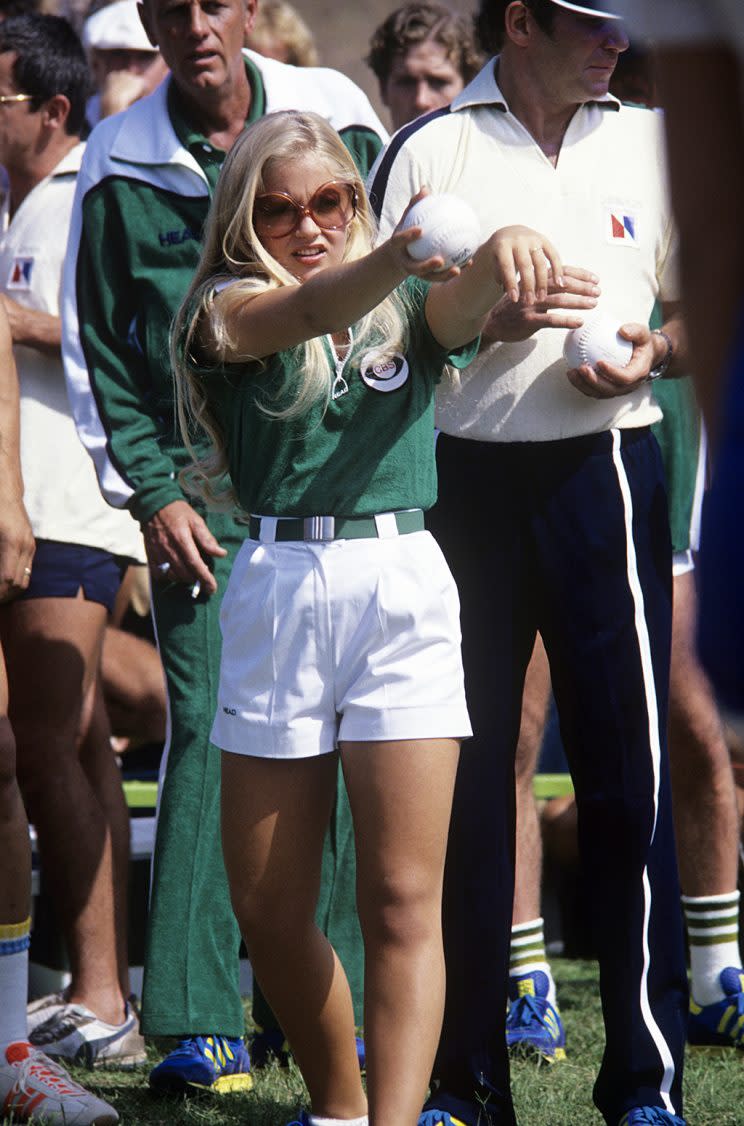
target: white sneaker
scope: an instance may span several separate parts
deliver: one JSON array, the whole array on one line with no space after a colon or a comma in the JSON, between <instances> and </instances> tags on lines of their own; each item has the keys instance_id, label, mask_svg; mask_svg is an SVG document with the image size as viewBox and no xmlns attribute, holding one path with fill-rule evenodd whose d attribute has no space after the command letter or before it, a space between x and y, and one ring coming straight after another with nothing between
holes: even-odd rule
<instances>
[{"instance_id":1,"label":"white sneaker","mask_svg":"<svg viewBox=\"0 0 744 1126\"><path fill-rule=\"evenodd\" d=\"M27 1025L29 1033L42 1023L69 1003L64 990L42 996L29 1003L27 1007Z\"/></svg>"},{"instance_id":2,"label":"white sneaker","mask_svg":"<svg viewBox=\"0 0 744 1126\"><path fill-rule=\"evenodd\" d=\"M89 1092L72 1080L62 1067L52 1061L26 1041L11 1043L4 1052L0 1052L0 1115L18 1122L32 1122L54 1126L112 1126L120 1121L117 1112L109 1105Z\"/></svg>"},{"instance_id":3,"label":"white sneaker","mask_svg":"<svg viewBox=\"0 0 744 1126\"><path fill-rule=\"evenodd\" d=\"M127 1003L125 1021L119 1025L113 1025L103 1021L83 1005L68 1003L55 1011L42 1023L36 1026L29 1036L30 1042L52 1058L84 1064L90 1067L114 1066L124 1068L137 1066L146 1062L145 1042L140 1032L137 1014L131 1005Z\"/></svg>"}]
</instances>

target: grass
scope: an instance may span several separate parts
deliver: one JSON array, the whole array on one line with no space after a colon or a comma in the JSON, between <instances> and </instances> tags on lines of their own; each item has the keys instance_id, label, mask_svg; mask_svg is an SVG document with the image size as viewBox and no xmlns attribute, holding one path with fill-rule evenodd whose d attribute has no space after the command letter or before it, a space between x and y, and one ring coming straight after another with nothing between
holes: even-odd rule
<instances>
[{"instance_id":1,"label":"grass","mask_svg":"<svg viewBox=\"0 0 744 1126\"><path fill-rule=\"evenodd\" d=\"M597 965L588 961L555 959L553 963L568 1040L568 1059L559 1065L538 1067L523 1060L513 1063L512 1083L520 1126L602 1126L602 1120L592 1105L591 1092L603 1049L603 1030L598 997ZM294 1118L304 1102L304 1087L298 1071L292 1064L287 1070L274 1065L256 1074L255 1089L251 1094L183 1100L153 1099L146 1088L147 1069L130 1072L105 1071L92 1073L74 1068L74 1074L117 1108L123 1126L283 1126ZM686 1116L689 1126L741 1126L744 1122L744 1056L735 1050L687 1052L685 1079ZM161 1058L165 1047L149 1046L151 1066Z\"/></svg>"}]
</instances>

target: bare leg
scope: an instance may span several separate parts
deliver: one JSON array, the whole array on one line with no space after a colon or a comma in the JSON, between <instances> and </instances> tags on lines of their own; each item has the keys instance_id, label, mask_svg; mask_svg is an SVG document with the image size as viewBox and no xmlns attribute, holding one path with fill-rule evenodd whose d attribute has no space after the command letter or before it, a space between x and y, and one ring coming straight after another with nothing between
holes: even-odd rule
<instances>
[{"instance_id":1,"label":"bare leg","mask_svg":"<svg viewBox=\"0 0 744 1126\"><path fill-rule=\"evenodd\" d=\"M516 812L515 888L512 923L516 925L537 919L541 914L542 842L537 810L533 789L533 782L543 738L551 689L550 672L547 658L541 638L538 634L532 656L527 669L523 695L521 723L515 763Z\"/></svg>"},{"instance_id":2,"label":"bare leg","mask_svg":"<svg viewBox=\"0 0 744 1126\"><path fill-rule=\"evenodd\" d=\"M109 625L105 632L102 659L102 680L106 707L114 733L141 742L161 742L165 739L166 716L165 682L161 661L155 646L143 639Z\"/></svg>"},{"instance_id":3,"label":"bare leg","mask_svg":"<svg viewBox=\"0 0 744 1126\"><path fill-rule=\"evenodd\" d=\"M28 918L30 911L31 855L28 831L28 825L15 774L15 743L12 730L7 716L8 694L4 662L0 650L0 855L2 859L0 866L0 923L8 924L21 922Z\"/></svg>"},{"instance_id":4,"label":"bare leg","mask_svg":"<svg viewBox=\"0 0 744 1126\"><path fill-rule=\"evenodd\" d=\"M738 847L740 827L731 762L711 688L696 657L694 639L696 604L693 572L675 576L674 587L669 736L674 815L681 888L686 896L709 896L733 891L737 887Z\"/></svg>"},{"instance_id":5,"label":"bare leg","mask_svg":"<svg viewBox=\"0 0 744 1126\"><path fill-rule=\"evenodd\" d=\"M86 718L84 734L80 750L80 761L87 778L105 815L111 836L114 910L118 972L120 988L124 999L130 994L127 932L128 922L128 890L130 851L130 820L120 772L110 744L110 727L103 698L100 676L90 688L86 705Z\"/></svg>"},{"instance_id":6,"label":"bare leg","mask_svg":"<svg viewBox=\"0 0 744 1126\"><path fill-rule=\"evenodd\" d=\"M83 700L93 682L99 659L106 614L104 606L79 599L42 599L3 606L0 620L10 679L10 713L18 749L18 774L29 812L37 830L43 869L66 937L72 972L70 1000L82 1003L107 1023L118 1024L124 1020L124 1000L119 984L114 916L111 835L106 815L82 767L79 751Z\"/></svg>"},{"instance_id":7,"label":"bare leg","mask_svg":"<svg viewBox=\"0 0 744 1126\"><path fill-rule=\"evenodd\" d=\"M313 1112L323 1117L354 1118L367 1113L356 1052L353 1007L346 977L331 945L316 925L314 915L319 887L323 840L335 793L338 762L335 753L312 759L279 761L222 753L222 831L223 849L233 905L254 970L264 993L288 1039L309 1090Z\"/></svg>"},{"instance_id":8,"label":"bare leg","mask_svg":"<svg viewBox=\"0 0 744 1126\"><path fill-rule=\"evenodd\" d=\"M441 1027L444 1001L444 966L441 924L441 904L444 861L459 748L457 740L439 740L342 744L342 762L354 820L357 843L358 907L365 945L365 1040L367 1051L367 1084L371 1126L414 1126L426 1096Z\"/></svg>"}]
</instances>

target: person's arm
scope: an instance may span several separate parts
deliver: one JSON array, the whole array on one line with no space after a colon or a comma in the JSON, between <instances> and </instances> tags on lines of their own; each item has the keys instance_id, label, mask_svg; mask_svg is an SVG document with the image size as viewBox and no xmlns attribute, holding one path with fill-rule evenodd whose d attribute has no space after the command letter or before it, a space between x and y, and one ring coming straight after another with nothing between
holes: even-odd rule
<instances>
[{"instance_id":1,"label":"person's arm","mask_svg":"<svg viewBox=\"0 0 744 1126\"><path fill-rule=\"evenodd\" d=\"M423 233L418 226L403 231L397 227L392 236L364 257L324 269L299 285L287 285L246 297L236 286L226 286L214 298L214 310L222 317L233 346L220 359L224 362L235 362L247 356L260 359L319 336L344 331L377 305L410 274L430 280L445 280L458 274L457 266L444 271L441 255L418 262L407 254L406 247ZM208 353L212 351L206 325L201 341ZM419 192L410 201L409 207L425 193Z\"/></svg>"},{"instance_id":2,"label":"person's arm","mask_svg":"<svg viewBox=\"0 0 744 1126\"><path fill-rule=\"evenodd\" d=\"M61 318L40 310L29 309L15 301L6 294L0 294L0 298L10 327L13 343L31 347L48 354L59 356L61 345Z\"/></svg>"},{"instance_id":3,"label":"person's arm","mask_svg":"<svg viewBox=\"0 0 744 1126\"><path fill-rule=\"evenodd\" d=\"M20 434L18 381L12 350L12 341L7 318L0 312L0 601L6 601L19 593L28 586L35 545L32 529L23 502L23 483L20 464Z\"/></svg>"},{"instance_id":4,"label":"person's arm","mask_svg":"<svg viewBox=\"0 0 744 1126\"><path fill-rule=\"evenodd\" d=\"M432 286L427 297L426 314L430 329L436 340L446 348L453 349L472 340L479 335L486 323L496 302L502 297L513 305L528 310L545 302L551 282L559 289L564 285L563 267L558 252L549 240L528 227L514 225L497 230L476 252L470 265L442 286Z\"/></svg>"},{"instance_id":5,"label":"person's arm","mask_svg":"<svg viewBox=\"0 0 744 1126\"><path fill-rule=\"evenodd\" d=\"M157 379L157 364L166 363L168 310L159 308L167 298L155 290L145 311L142 286L134 283L129 268L132 252L127 240L131 235L121 181L99 176L90 167L93 142L89 143L77 184L63 282L63 355L71 405L81 439L93 459L104 497L116 507L128 507L143 529L149 561L156 568L169 563L168 578L186 582L200 581L205 592L212 593L217 585L203 558L225 554L201 517L185 499L177 479L177 468L167 449L174 441L173 409ZM140 314L148 326L155 325L156 345L139 329ZM159 239L157 227L149 232L157 256ZM153 270L166 269L162 248ZM188 274L183 275L183 292L188 286ZM163 324L157 333L158 316Z\"/></svg>"},{"instance_id":6,"label":"person's arm","mask_svg":"<svg viewBox=\"0 0 744 1126\"><path fill-rule=\"evenodd\" d=\"M709 434L715 439L721 394L744 297L742 262L744 258L744 225L740 219L744 193L744 111L742 107L742 68L738 57L727 45L661 47L659 53L659 81L665 113L673 206L680 234L682 283L690 343L690 366Z\"/></svg>"}]
</instances>

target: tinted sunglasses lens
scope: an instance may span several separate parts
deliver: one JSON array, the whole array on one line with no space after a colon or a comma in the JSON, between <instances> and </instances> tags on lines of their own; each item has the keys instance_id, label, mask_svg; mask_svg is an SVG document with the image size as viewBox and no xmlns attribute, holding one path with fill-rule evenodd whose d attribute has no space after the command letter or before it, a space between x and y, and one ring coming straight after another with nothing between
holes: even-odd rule
<instances>
[{"instance_id":1,"label":"tinted sunglasses lens","mask_svg":"<svg viewBox=\"0 0 744 1126\"><path fill-rule=\"evenodd\" d=\"M259 235L266 234L277 236L290 233L299 222L299 209L291 200L280 195L266 195L256 199L254 207L253 219L254 227Z\"/></svg>"},{"instance_id":2,"label":"tinted sunglasses lens","mask_svg":"<svg viewBox=\"0 0 744 1126\"><path fill-rule=\"evenodd\" d=\"M354 193L351 185L343 184L329 184L323 186L312 198L309 205L309 209L319 225L326 229L337 229L346 226L354 216Z\"/></svg>"}]
</instances>

